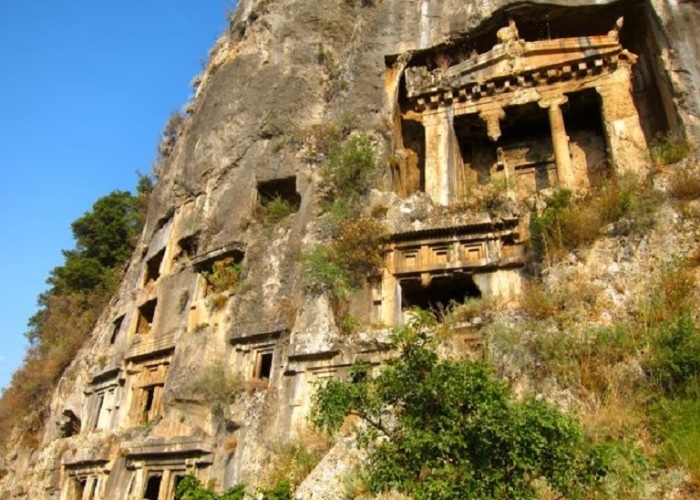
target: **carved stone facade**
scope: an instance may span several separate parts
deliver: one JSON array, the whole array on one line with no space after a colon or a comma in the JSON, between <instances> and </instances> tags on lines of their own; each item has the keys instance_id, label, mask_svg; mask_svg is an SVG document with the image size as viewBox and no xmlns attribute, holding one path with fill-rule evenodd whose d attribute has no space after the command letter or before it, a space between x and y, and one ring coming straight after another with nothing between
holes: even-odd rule
<instances>
[{"instance_id":1,"label":"carved stone facade","mask_svg":"<svg viewBox=\"0 0 700 500\"><path fill-rule=\"evenodd\" d=\"M190 117L153 193L146 226L118 292L90 335L85 348L56 389L41 449L7 465L15 469L0 479L0 493L49 500L170 500L179 477L191 473L220 490L242 481L255 485L271 462L269 444L303 436L316 384L328 377L348 377L352 364L359 359L378 369L388 357L390 327L407 321L412 305L439 310L474 296L509 302L518 298L526 258L528 215L541 191L559 186L583 192L614 175L647 168L647 140L659 130L674 132L696 119L674 107L681 100L668 65L656 53L670 54L650 4L639 10L640 2L586 1L586 19L596 27L573 25L580 11L561 0L544 3L501 0L477 3L452 0L424 0L425 12L406 0L385 0L365 6L319 9L317 3L297 0L292 10L287 2L241 0L232 28L211 60ZM318 212L323 154L306 155L298 137L300 130L327 131L327 124L345 114L356 117L358 130L369 131L387 161L371 195L385 200L390 233L382 273L350 299L350 313L361 319L361 332L343 333L330 295L306 289L300 255L323 241L324 225ZM240 397L217 414L190 383L215 363L243 384ZM240 287L215 290L204 277L225 257L242 267ZM287 218L271 227L255 219L261 202L283 198L293 208ZM325 52L339 54L346 86L331 87L342 94L329 103L317 82L337 83L323 71L334 68ZM473 193L495 186L503 192L504 204L496 210L467 208ZM503 27L512 12L547 13L569 21L554 38L547 36L549 22L523 14ZM324 29L349 26L348 8L365 16L343 43ZM660 111L650 104L638 114L640 93L659 95ZM455 336L455 346L470 343L477 338L471 324ZM647 20L640 25L613 23L621 14ZM660 126L646 125L658 111ZM454 48L453 58L435 57Z\"/></svg>"},{"instance_id":2,"label":"carved stone facade","mask_svg":"<svg viewBox=\"0 0 700 500\"><path fill-rule=\"evenodd\" d=\"M520 38L514 22L499 32L500 43L484 54L474 54L467 60L446 68L409 67L406 71L407 96L425 129L425 190L437 204L447 205L470 195L470 186L501 178L515 193L552 186L584 190L604 176L607 161L619 173L626 171L642 171L649 161L647 144L632 97L632 67L638 58L623 48L619 40L620 18L614 29L605 35L535 41L526 41Z\"/></svg>"}]
</instances>

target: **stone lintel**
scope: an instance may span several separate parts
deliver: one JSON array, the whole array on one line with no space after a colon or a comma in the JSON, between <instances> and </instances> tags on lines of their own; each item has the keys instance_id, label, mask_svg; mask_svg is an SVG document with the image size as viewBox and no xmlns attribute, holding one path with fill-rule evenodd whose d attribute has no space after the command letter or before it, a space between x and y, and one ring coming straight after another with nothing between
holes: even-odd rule
<instances>
[{"instance_id":1,"label":"stone lintel","mask_svg":"<svg viewBox=\"0 0 700 500\"><path fill-rule=\"evenodd\" d=\"M173 352L175 348L174 332L170 332L164 335L160 335L153 339L132 344L124 355L124 361L138 362L142 359L167 355Z\"/></svg>"},{"instance_id":2,"label":"stone lintel","mask_svg":"<svg viewBox=\"0 0 700 500\"><path fill-rule=\"evenodd\" d=\"M281 337L282 333L290 331L289 325L283 319L271 322L250 322L242 324L238 324L229 334L228 339L231 344L237 344L258 343L267 341L274 342Z\"/></svg>"},{"instance_id":3,"label":"stone lintel","mask_svg":"<svg viewBox=\"0 0 700 500\"><path fill-rule=\"evenodd\" d=\"M210 262L218 258L227 256L233 253L239 253L243 254L245 251L245 244L238 242L234 242L232 243L199 255L193 258L191 262L194 267L197 267Z\"/></svg>"},{"instance_id":4,"label":"stone lintel","mask_svg":"<svg viewBox=\"0 0 700 500\"><path fill-rule=\"evenodd\" d=\"M174 458L180 458L191 457L194 455L205 455L212 454L215 447L211 441L198 436L179 436L181 437L163 438L150 438L144 441L125 443L122 447L122 453L125 453L129 459L134 459L152 457L170 456Z\"/></svg>"}]
</instances>

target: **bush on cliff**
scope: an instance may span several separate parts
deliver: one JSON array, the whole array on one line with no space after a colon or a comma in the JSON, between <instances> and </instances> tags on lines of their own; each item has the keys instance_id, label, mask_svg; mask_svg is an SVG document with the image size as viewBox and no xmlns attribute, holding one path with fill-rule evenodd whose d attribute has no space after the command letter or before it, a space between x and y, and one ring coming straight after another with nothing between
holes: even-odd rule
<instances>
[{"instance_id":1,"label":"bush on cliff","mask_svg":"<svg viewBox=\"0 0 700 500\"><path fill-rule=\"evenodd\" d=\"M441 361L436 352L434 339L428 334L434 325L432 315L421 311L408 326L398 328L393 335L393 344L400 354L378 376L367 375L367 366L355 366L352 383L330 378L318 391L311 417L316 427L335 434L349 414L357 415L367 426L360 434L359 443L370 451L366 469L369 487L374 493L395 489L413 496L417 500L535 498L544 491L549 491L558 497L584 495L607 473L609 458L608 448L586 442L578 423L547 402L529 398L522 402L515 401L505 384L494 379L490 365L465 359Z\"/></svg>"}]
</instances>

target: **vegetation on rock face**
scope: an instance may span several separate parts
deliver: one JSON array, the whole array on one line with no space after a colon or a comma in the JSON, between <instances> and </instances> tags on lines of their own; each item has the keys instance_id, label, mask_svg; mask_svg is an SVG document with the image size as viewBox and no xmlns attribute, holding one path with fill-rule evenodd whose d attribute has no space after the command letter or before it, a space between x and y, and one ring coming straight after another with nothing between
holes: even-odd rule
<instances>
[{"instance_id":1,"label":"vegetation on rock face","mask_svg":"<svg viewBox=\"0 0 700 500\"><path fill-rule=\"evenodd\" d=\"M26 335L30 343L23 365L14 373L10 386L4 391L0 400L0 440L7 439L16 423L26 438L31 442L46 418L51 394L58 379L83 344L119 281L125 263L130 257L145 218L146 200L152 188L149 178L141 175L136 196L124 191L116 191L96 201L91 209L71 225L76 245L75 249L64 251L65 262L51 271L51 276L47 281L52 287L40 295L38 301L39 309L28 322L29 329Z\"/></svg>"},{"instance_id":2,"label":"vegetation on rock face","mask_svg":"<svg viewBox=\"0 0 700 500\"><path fill-rule=\"evenodd\" d=\"M584 197L574 198L570 190L560 189L546 199L546 209L538 216L534 218L532 225L532 238L537 249L552 263L562 259L568 252L590 244L601 236L601 230L610 224L615 224L615 233L621 235L644 232L653 225L654 215L660 204L660 195L648 184L633 176L626 176L605 184Z\"/></svg>"},{"instance_id":3,"label":"vegetation on rock face","mask_svg":"<svg viewBox=\"0 0 700 500\"><path fill-rule=\"evenodd\" d=\"M237 398L243 391L243 382L239 376L228 373L223 362L219 362L202 367L194 377L190 381L188 388L192 393L202 398L204 402L208 405L215 416L221 417L228 406L234 403Z\"/></svg>"},{"instance_id":4,"label":"vegetation on rock face","mask_svg":"<svg viewBox=\"0 0 700 500\"><path fill-rule=\"evenodd\" d=\"M296 212L298 208L294 206L291 202L279 196L277 196L269 200L262 200L256 210L256 216L265 226L271 226L280 222L290 215Z\"/></svg>"},{"instance_id":5,"label":"vegetation on rock face","mask_svg":"<svg viewBox=\"0 0 700 500\"><path fill-rule=\"evenodd\" d=\"M700 477L700 428L697 417L700 398L700 332L697 314L698 298L696 285L698 258L692 254L660 265L644 279L644 293L622 310L608 307L584 321L581 311L590 304L576 304L590 300L586 295L562 292L583 286L579 275L561 276L549 287L560 288L553 290L541 287L526 291L525 302L529 321L496 321L485 329L488 352L501 377L510 380L527 380L527 386L536 393L558 394L580 406L580 419L595 440L620 442L613 457L614 464L602 485L603 489L591 498L659 498L666 489L679 489L682 498L695 498L697 494L693 487ZM645 494L644 489L657 488L654 494ZM611 315L601 325L601 314ZM598 295L606 295L605 290L599 290Z\"/></svg>"},{"instance_id":6,"label":"vegetation on rock face","mask_svg":"<svg viewBox=\"0 0 700 500\"><path fill-rule=\"evenodd\" d=\"M687 140L681 137L670 134L666 134L658 133L650 147L650 154L654 162L658 165L666 165L678 162L688 156L691 151L691 145Z\"/></svg>"},{"instance_id":7,"label":"vegetation on rock face","mask_svg":"<svg viewBox=\"0 0 700 500\"><path fill-rule=\"evenodd\" d=\"M182 479L175 492L175 500L243 500L247 498L259 500L292 500L290 484L286 481L281 481L269 490L259 490L255 495L251 495L246 492L247 485L243 484L239 484L232 487L221 493L216 493L210 489L203 486L195 476L189 475Z\"/></svg>"},{"instance_id":8,"label":"vegetation on rock face","mask_svg":"<svg viewBox=\"0 0 700 500\"><path fill-rule=\"evenodd\" d=\"M233 288L240 283L242 268L242 264L235 262L233 257L225 257L215 261L212 265L210 270L202 273L213 293L220 293Z\"/></svg>"},{"instance_id":9,"label":"vegetation on rock face","mask_svg":"<svg viewBox=\"0 0 700 500\"><path fill-rule=\"evenodd\" d=\"M548 403L530 398L522 402L515 401L504 383L495 380L489 364L464 360L441 360L435 350L435 342L429 333L434 325L431 313L418 311L410 324L394 330L393 343L400 355L375 377L368 376L366 366L355 365L352 383L331 379L321 386L316 396L312 417L314 425L331 433L337 432L348 414L358 415L367 427L360 434L359 443L370 450L365 470L369 487L373 493L394 489L412 495L416 500L463 499L535 498L544 491L574 497L593 488L607 472L609 452L605 446L596 446L587 442L578 423Z\"/></svg>"}]
</instances>

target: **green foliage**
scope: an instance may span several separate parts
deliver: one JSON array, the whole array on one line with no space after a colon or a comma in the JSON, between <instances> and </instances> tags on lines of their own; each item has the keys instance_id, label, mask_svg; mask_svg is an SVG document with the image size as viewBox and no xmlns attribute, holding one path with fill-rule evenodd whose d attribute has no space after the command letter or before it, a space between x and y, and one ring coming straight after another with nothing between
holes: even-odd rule
<instances>
[{"instance_id":1,"label":"green foliage","mask_svg":"<svg viewBox=\"0 0 700 500\"><path fill-rule=\"evenodd\" d=\"M283 479L278 482L272 489L268 490L260 490L261 497L259 498L262 500L292 500L292 490L289 481Z\"/></svg>"},{"instance_id":2,"label":"green foliage","mask_svg":"<svg viewBox=\"0 0 700 500\"><path fill-rule=\"evenodd\" d=\"M327 184L326 200L332 200L343 199L353 201L367 192L375 176L377 165L377 159L371 139L365 135L355 135L341 143L337 143L331 148L328 162L324 166L321 172Z\"/></svg>"},{"instance_id":3,"label":"green foliage","mask_svg":"<svg viewBox=\"0 0 700 500\"><path fill-rule=\"evenodd\" d=\"M654 216L660 204L660 195L648 184L633 176L625 176L596 189L587 196L574 199L570 190L560 189L546 200L547 208L538 216L533 219L532 226L533 242L537 250L551 261L558 261L570 251L590 244L600 236L602 228L612 223L616 223L616 232L623 234L641 233L649 229L654 224Z\"/></svg>"},{"instance_id":4,"label":"green foliage","mask_svg":"<svg viewBox=\"0 0 700 500\"><path fill-rule=\"evenodd\" d=\"M338 262L333 248L325 245L317 245L309 252L302 254L303 272L303 276L307 287L316 292L326 292L330 293L331 297L336 300L344 300L353 289L346 271Z\"/></svg>"},{"instance_id":5,"label":"green foliage","mask_svg":"<svg viewBox=\"0 0 700 500\"><path fill-rule=\"evenodd\" d=\"M700 400L696 398L690 399L662 399L652 407L652 414L654 418L655 429L660 441L658 457L663 466L678 466L685 467L693 476L696 482L700 479L700 418Z\"/></svg>"},{"instance_id":6,"label":"green foliage","mask_svg":"<svg viewBox=\"0 0 700 500\"><path fill-rule=\"evenodd\" d=\"M604 448L593 446L586 442L577 423L546 402L532 399L515 402L504 383L494 380L491 367L485 363L466 360L440 360L429 332L433 322L428 314L418 311L410 325L394 330L393 343L400 355L376 377L355 377L355 383L331 379L318 389L311 418L317 427L332 433L338 430L348 414L358 415L367 425L368 431L361 433L359 443L370 449L366 471L369 488L375 493L395 489L411 495L417 500L465 499L535 498L542 483L551 491L560 495L575 496L592 488L607 472L608 457ZM356 367L357 373L365 373L366 368Z\"/></svg>"},{"instance_id":7,"label":"green foliage","mask_svg":"<svg viewBox=\"0 0 700 500\"><path fill-rule=\"evenodd\" d=\"M646 365L646 370L650 377L656 382L663 393L672 396L682 396L697 395L698 385L700 374L700 331L694 323L688 310L682 312L674 323L663 325L659 330L651 347L651 358Z\"/></svg>"},{"instance_id":8,"label":"green foliage","mask_svg":"<svg viewBox=\"0 0 700 500\"><path fill-rule=\"evenodd\" d=\"M666 165L678 162L688 156L691 150L691 145L686 139L670 133L666 134L658 133L655 138L650 147L650 153L653 161L658 165Z\"/></svg>"},{"instance_id":9,"label":"green foliage","mask_svg":"<svg viewBox=\"0 0 700 500\"><path fill-rule=\"evenodd\" d=\"M146 202L152 185L140 178L137 196L124 191L115 191L97 200L91 209L71 225L76 244L74 249L64 251L65 262L51 271L48 281L52 288L40 295L38 301L39 309L29 320L26 336L30 343L22 366L14 373L11 384L0 397L0 441L12 434L10 430L18 424L29 445L36 445L32 440L40 429L48 413L48 403L56 382L85 341L119 280L125 263L131 255L143 222Z\"/></svg>"},{"instance_id":10,"label":"green foliage","mask_svg":"<svg viewBox=\"0 0 700 500\"><path fill-rule=\"evenodd\" d=\"M64 251L65 265L54 268L48 281L55 293L91 290L102 285L113 286L111 270L127 261L133 250L133 244L141 228L140 222L141 216L138 209L138 198L125 191L115 191L97 200L93 206L92 210L73 222L71 226L76 245L75 249Z\"/></svg>"},{"instance_id":11,"label":"green foliage","mask_svg":"<svg viewBox=\"0 0 700 500\"><path fill-rule=\"evenodd\" d=\"M375 219L363 217L357 219L344 221L336 237L330 245L317 245L309 252L302 255L302 260L304 264L303 275L306 283L309 288L316 291L328 291L335 300L344 300L351 292L364 284L367 278L377 274L383 263L382 247L387 238L387 232L383 225Z\"/></svg>"},{"instance_id":12,"label":"green foliage","mask_svg":"<svg viewBox=\"0 0 700 500\"><path fill-rule=\"evenodd\" d=\"M245 491L246 485L242 484L236 485L219 494L217 494L209 489L205 488L197 478L192 475L188 475L181 480L175 492L175 500L244 500L246 493Z\"/></svg>"},{"instance_id":13,"label":"green foliage","mask_svg":"<svg viewBox=\"0 0 700 500\"><path fill-rule=\"evenodd\" d=\"M159 159L162 161L170 156L174 150L178 139L184 127L186 118L183 114L175 110L170 116L163 131L161 139L158 148Z\"/></svg>"},{"instance_id":14,"label":"green foliage","mask_svg":"<svg viewBox=\"0 0 700 500\"><path fill-rule=\"evenodd\" d=\"M201 397L204 401L211 409L213 414L220 417L228 406L234 403L237 398L242 392L243 388L243 384L239 376L227 373L225 364L221 362L217 362L201 368L190 382L189 389L194 393Z\"/></svg>"},{"instance_id":15,"label":"green foliage","mask_svg":"<svg viewBox=\"0 0 700 500\"><path fill-rule=\"evenodd\" d=\"M217 260L212 264L211 269L202 273L208 284L212 293L220 293L227 290L233 289L240 281L242 270L242 264L235 262L233 257L226 257Z\"/></svg>"},{"instance_id":16,"label":"green foliage","mask_svg":"<svg viewBox=\"0 0 700 500\"><path fill-rule=\"evenodd\" d=\"M280 196L277 196L269 200L265 200L260 203L257 214L264 224L269 226L277 224L290 215L297 211L298 207L296 207L290 202Z\"/></svg>"}]
</instances>

